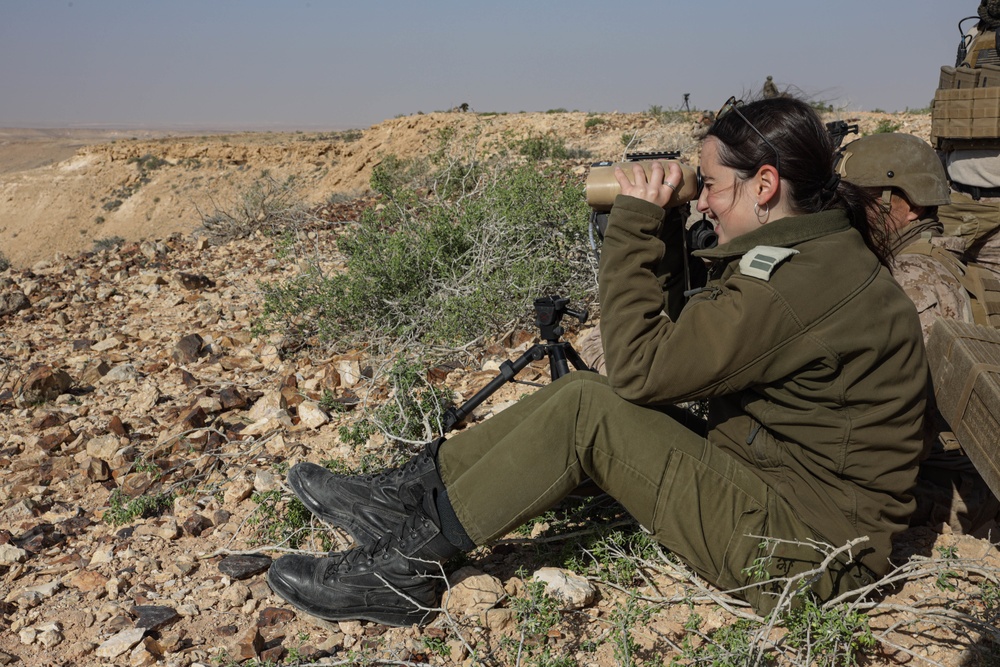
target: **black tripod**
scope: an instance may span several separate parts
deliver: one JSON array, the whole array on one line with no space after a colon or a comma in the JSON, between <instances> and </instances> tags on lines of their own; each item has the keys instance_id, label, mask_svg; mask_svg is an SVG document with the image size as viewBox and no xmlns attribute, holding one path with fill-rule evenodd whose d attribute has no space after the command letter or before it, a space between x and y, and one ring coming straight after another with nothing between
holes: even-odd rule
<instances>
[{"instance_id":1,"label":"black tripod","mask_svg":"<svg viewBox=\"0 0 1000 667\"><path fill-rule=\"evenodd\" d=\"M570 372L569 363L578 370L592 371L569 342L558 340L566 332L560 324L564 315L568 314L577 318L583 325L587 320L589 314L585 311L576 311L567 307L568 299L554 296L535 299L534 304L536 315L535 324L540 328L541 336L545 342L535 344L514 361L507 360L502 363L498 375L483 388L461 406L449 408L444 415L443 431L446 433L450 431L484 401L505 383L514 381L516 375L530 363L549 356L551 378L555 380Z\"/></svg>"}]
</instances>

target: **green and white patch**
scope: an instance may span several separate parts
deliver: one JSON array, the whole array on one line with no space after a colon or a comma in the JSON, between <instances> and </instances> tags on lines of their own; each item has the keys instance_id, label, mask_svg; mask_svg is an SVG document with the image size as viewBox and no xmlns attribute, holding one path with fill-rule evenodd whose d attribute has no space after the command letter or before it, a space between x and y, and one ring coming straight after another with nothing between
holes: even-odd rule
<instances>
[{"instance_id":1,"label":"green and white patch","mask_svg":"<svg viewBox=\"0 0 1000 667\"><path fill-rule=\"evenodd\" d=\"M793 249L761 245L754 248L745 254L740 261L740 272L744 275L768 281L779 264L799 251Z\"/></svg>"}]
</instances>

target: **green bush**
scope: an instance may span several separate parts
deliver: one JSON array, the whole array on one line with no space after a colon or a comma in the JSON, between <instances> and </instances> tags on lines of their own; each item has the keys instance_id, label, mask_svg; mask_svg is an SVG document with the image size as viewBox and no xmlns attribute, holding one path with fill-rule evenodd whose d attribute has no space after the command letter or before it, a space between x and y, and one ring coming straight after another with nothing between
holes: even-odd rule
<instances>
[{"instance_id":1,"label":"green bush","mask_svg":"<svg viewBox=\"0 0 1000 667\"><path fill-rule=\"evenodd\" d=\"M141 495L135 498L130 498L119 489L114 489L109 498L109 507L103 515L103 520L113 526L124 525L138 518L146 518L158 515L172 506L173 494Z\"/></svg>"},{"instance_id":2,"label":"green bush","mask_svg":"<svg viewBox=\"0 0 1000 667\"><path fill-rule=\"evenodd\" d=\"M145 173L159 168L170 163L165 159L148 153L140 157L132 157L127 160L127 164L137 164L141 172Z\"/></svg>"},{"instance_id":3,"label":"green bush","mask_svg":"<svg viewBox=\"0 0 1000 667\"><path fill-rule=\"evenodd\" d=\"M330 549L333 543L323 531L314 531L310 528L311 514L298 498L285 496L277 489L252 494L251 499L257 506L256 510L248 519L246 524L252 528L252 534L248 541L251 546L266 545L278 545L293 549L299 548L307 538L316 536L324 549Z\"/></svg>"},{"instance_id":4,"label":"green bush","mask_svg":"<svg viewBox=\"0 0 1000 667\"><path fill-rule=\"evenodd\" d=\"M399 160L385 159L372 175L372 187L381 197L385 206L367 210L339 239L339 249L346 259L346 270L333 276L319 270L320 262L293 280L260 285L264 296L261 325L305 342L369 348L373 353L412 344L419 357L436 345L462 345L506 331L515 323L528 323L533 299L557 292L574 300L594 298L596 290L586 237L588 212L576 176L558 167L543 169L508 158L488 164L470 160L436 160L441 167L431 173ZM416 174L431 188L416 188L406 182Z\"/></svg>"},{"instance_id":5,"label":"green bush","mask_svg":"<svg viewBox=\"0 0 1000 667\"><path fill-rule=\"evenodd\" d=\"M896 123L889 119L881 119L877 124L874 130L874 134L883 133L895 133L902 127L902 123Z\"/></svg>"},{"instance_id":6,"label":"green bush","mask_svg":"<svg viewBox=\"0 0 1000 667\"><path fill-rule=\"evenodd\" d=\"M533 160L552 159L565 159L570 156L563 139L549 135L543 135L541 136L530 136L515 143L518 153Z\"/></svg>"}]
</instances>

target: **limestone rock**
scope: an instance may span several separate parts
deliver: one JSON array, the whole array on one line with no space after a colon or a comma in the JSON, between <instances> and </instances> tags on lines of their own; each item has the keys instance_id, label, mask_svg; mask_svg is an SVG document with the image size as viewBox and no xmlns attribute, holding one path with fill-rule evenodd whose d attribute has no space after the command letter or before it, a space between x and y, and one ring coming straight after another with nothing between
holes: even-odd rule
<instances>
[{"instance_id":1,"label":"limestone rock","mask_svg":"<svg viewBox=\"0 0 1000 667\"><path fill-rule=\"evenodd\" d=\"M329 422L329 418L324 411L320 408L318 404L312 401L304 401L297 406L297 411L300 421L300 425L306 428L315 429Z\"/></svg>"},{"instance_id":2,"label":"limestone rock","mask_svg":"<svg viewBox=\"0 0 1000 667\"><path fill-rule=\"evenodd\" d=\"M477 614L493 607L506 595L502 582L497 578L467 566L456 571L449 577L450 587L443 600L443 604L450 614L455 617Z\"/></svg>"},{"instance_id":3,"label":"limestone rock","mask_svg":"<svg viewBox=\"0 0 1000 667\"><path fill-rule=\"evenodd\" d=\"M541 581L545 583L546 591L549 595L562 601L566 610L576 610L584 608L593 602L596 596L596 588L584 578L568 570L562 568L542 567L533 574L532 579L536 581Z\"/></svg>"},{"instance_id":4,"label":"limestone rock","mask_svg":"<svg viewBox=\"0 0 1000 667\"><path fill-rule=\"evenodd\" d=\"M142 639L146 631L142 628L130 628L121 631L107 640L97 647L95 654L99 657L110 659L114 659L135 647Z\"/></svg>"}]
</instances>

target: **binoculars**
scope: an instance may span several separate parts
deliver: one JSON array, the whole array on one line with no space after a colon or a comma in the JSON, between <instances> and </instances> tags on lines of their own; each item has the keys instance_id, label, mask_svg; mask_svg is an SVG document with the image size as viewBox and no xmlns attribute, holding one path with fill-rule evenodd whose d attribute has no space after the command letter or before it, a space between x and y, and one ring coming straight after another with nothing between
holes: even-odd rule
<instances>
[{"instance_id":1,"label":"binoculars","mask_svg":"<svg viewBox=\"0 0 1000 667\"><path fill-rule=\"evenodd\" d=\"M585 185L587 204L596 212L607 212L611 210L615 197L621 192L621 188L615 176L615 167L621 167L630 183L633 183L633 166L639 164L649 179L653 163L660 161L666 174L668 163L673 162L680 165L682 176L666 208L680 206L698 198L702 187L702 179L699 171L675 160L638 159L625 162L602 161L592 164Z\"/></svg>"}]
</instances>

